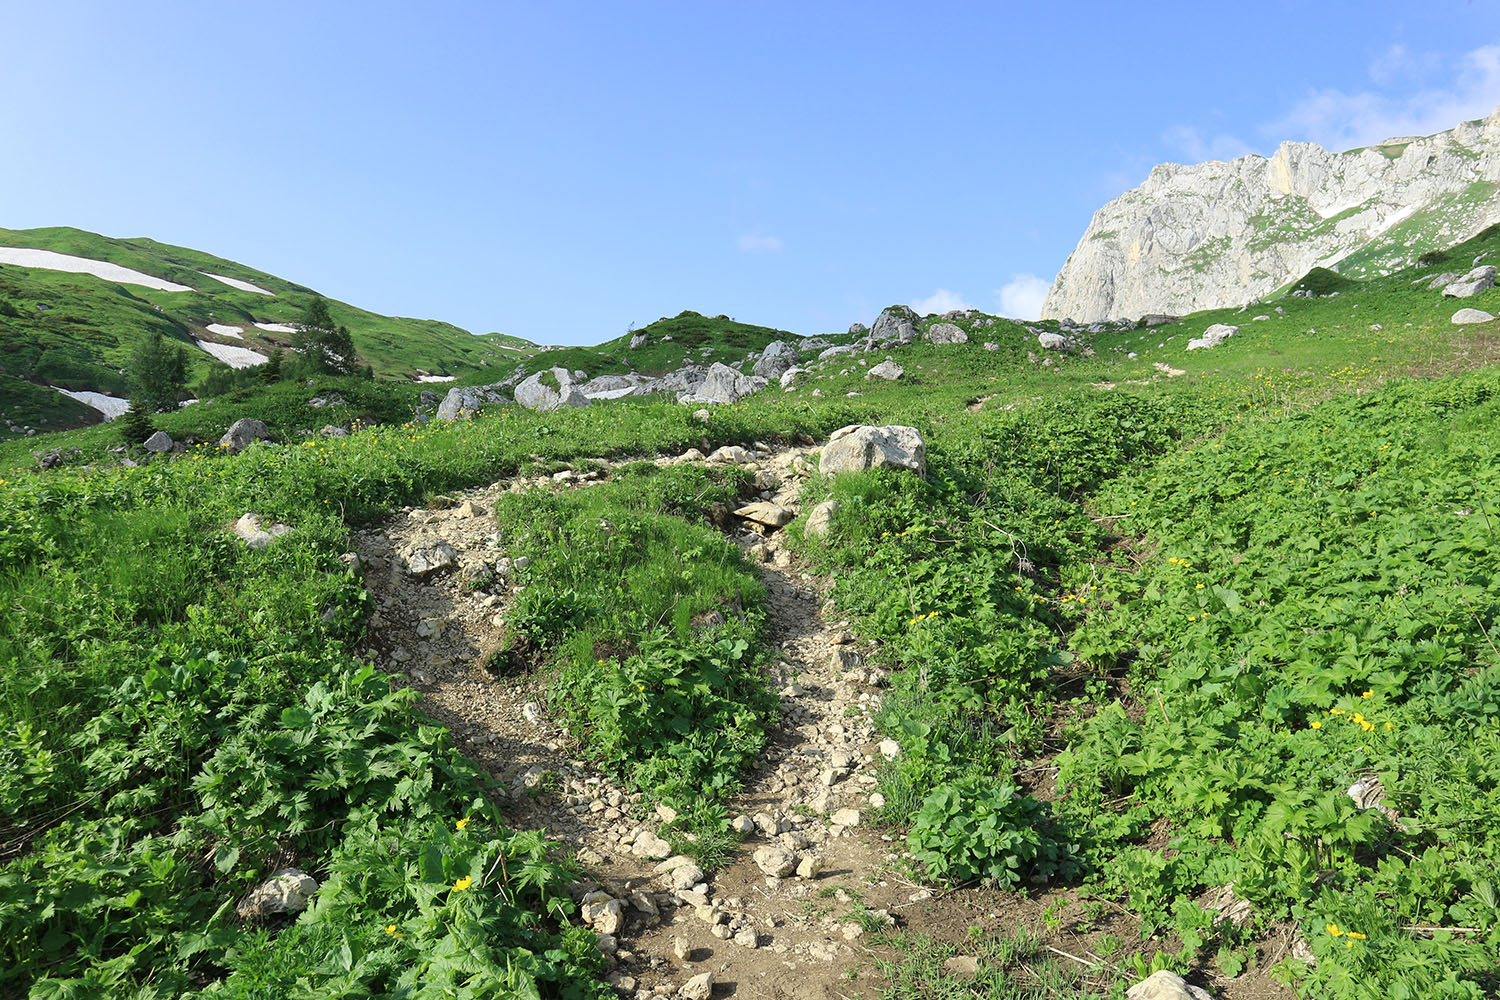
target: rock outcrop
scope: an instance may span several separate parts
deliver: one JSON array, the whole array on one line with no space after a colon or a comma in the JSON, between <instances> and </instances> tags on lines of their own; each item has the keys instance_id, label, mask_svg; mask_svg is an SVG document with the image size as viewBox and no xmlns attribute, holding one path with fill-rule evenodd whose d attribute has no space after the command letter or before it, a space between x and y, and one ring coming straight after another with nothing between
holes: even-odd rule
<instances>
[{"instance_id":1,"label":"rock outcrop","mask_svg":"<svg viewBox=\"0 0 1500 1000\"><path fill-rule=\"evenodd\" d=\"M1161 164L1153 169L1144 184L1106 204L1097 213L1048 293L1041 318L1069 317L1080 323L1158 313L1179 314L1240 304L1272 292L1320 265L1354 277L1381 274L1409 265L1426 249L1443 248L1475 235L1500 213L1500 111L1496 114L1429 137L1392 140L1376 146L1335 154L1314 143L1286 142L1268 159L1257 155L1193 165Z\"/></svg>"},{"instance_id":2,"label":"rock outcrop","mask_svg":"<svg viewBox=\"0 0 1500 1000\"><path fill-rule=\"evenodd\" d=\"M910 470L924 477L926 469L925 440L916 428L898 425L877 426L851 425L835 431L822 451L819 462L819 471L826 475L884 467Z\"/></svg>"},{"instance_id":3,"label":"rock outcrop","mask_svg":"<svg viewBox=\"0 0 1500 1000\"><path fill-rule=\"evenodd\" d=\"M537 411L550 411L564 406L579 407L588 405L590 399L575 385L572 373L560 367L554 367L534 374L517 385L515 391L516 402L527 409Z\"/></svg>"}]
</instances>

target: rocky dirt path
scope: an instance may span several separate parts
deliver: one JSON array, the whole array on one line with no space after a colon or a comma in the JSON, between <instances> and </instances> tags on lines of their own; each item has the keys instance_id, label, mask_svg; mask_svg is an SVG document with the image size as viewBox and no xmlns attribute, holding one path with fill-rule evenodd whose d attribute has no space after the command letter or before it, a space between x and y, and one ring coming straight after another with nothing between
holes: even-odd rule
<instances>
[{"instance_id":1,"label":"rocky dirt path","mask_svg":"<svg viewBox=\"0 0 1500 1000\"><path fill-rule=\"evenodd\" d=\"M870 718L879 705L883 675L866 664L858 641L827 599L830 583L803 572L769 525L740 517L724 522L728 535L762 566L776 656L772 680L780 694L782 714L762 761L731 808L745 840L727 866L709 877L693 862L674 856L658 832L670 813L654 813L579 757L576 743L549 718L535 678L497 676L483 665L500 640L511 566L491 517L496 498L505 490L587 488L600 474L565 474L497 483L424 509L407 509L380 528L354 537L376 613L370 619L368 653L400 683L420 690L426 712L447 726L464 750L500 783L501 806L513 827L538 828L575 848L590 877L574 889L614 966L612 980L626 996L833 998L848 995L851 974L869 963L864 937L933 894L896 873L899 843L870 829L864 818L879 802L874 771L881 754L897 748L876 743ZM721 449L712 458L737 462L756 474L763 504L796 511L809 448L778 450ZM711 461L693 451L680 460Z\"/></svg>"}]
</instances>

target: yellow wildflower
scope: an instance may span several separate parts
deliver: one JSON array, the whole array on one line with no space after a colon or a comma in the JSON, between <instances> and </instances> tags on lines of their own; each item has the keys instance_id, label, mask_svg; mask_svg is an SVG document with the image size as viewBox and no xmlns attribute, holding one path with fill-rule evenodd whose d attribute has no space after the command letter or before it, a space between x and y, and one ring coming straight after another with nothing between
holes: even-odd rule
<instances>
[{"instance_id":1,"label":"yellow wildflower","mask_svg":"<svg viewBox=\"0 0 1500 1000\"><path fill-rule=\"evenodd\" d=\"M1336 923L1331 922L1326 925L1326 929L1329 934L1334 937L1342 936L1342 932Z\"/></svg>"},{"instance_id":2,"label":"yellow wildflower","mask_svg":"<svg viewBox=\"0 0 1500 1000\"><path fill-rule=\"evenodd\" d=\"M1319 721L1313 721L1309 723L1311 729L1318 729L1322 728L1322 723Z\"/></svg>"},{"instance_id":3,"label":"yellow wildflower","mask_svg":"<svg viewBox=\"0 0 1500 1000\"><path fill-rule=\"evenodd\" d=\"M1330 714L1337 715L1341 715L1345 714L1344 710L1340 708L1331 708L1329 711Z\"/></svg>"},{"instance_id":4,"label":"yellow wildflower","mask_svg":"<svg viewBox=\"0 0 1500 1000\"><path fill-rule=\"evenodd\" d=\"M1373 690L1367 690L1359 696L1363 699L1367 699L1373 696Z\"/></svg>"},{"instance_id":5,"label":"yellow wildflower","mask_svg":"<svg viewBox=\"0 0 1500 1000\"><path fill-rule=\"evenodd\" d=\"M472 881L470 877L467 876L457 879L451 890L457 892L466 890L470 888Z\"/></svg>"},{"instance_id":6,"label":"yellow wildflower","mask_svg":"<svg viewBox=\"0 0 1500 1000\"><path fill-rule=\"evenodd\" d=\"M385 927L385 933L393 937L400 938L404 938L406 935L397 931L397 925L393 923Z\"/></svg>"},{"instance_id":7,"label":"yellow wildflower","mask_svg":"<svg viewBox=\"0 0 1500 1000\"><path fill-rule=\"evenodd\" d=\"M1357 940L1366 940L1368 936L1362 933L1350 931L1351 932L1346 932L1346 937Z\"/></svg>"},{"instance_id":8,"label":"yellow wildflower","mask_svg":"<svg viewBox=\"0 0 1500 1000\"><path fill-rule=\"evenodd\" d=\"M470 816L466 816L455 823L455 829L461 831L465 829L470 820Z\"/></svg>"}]
</instances>

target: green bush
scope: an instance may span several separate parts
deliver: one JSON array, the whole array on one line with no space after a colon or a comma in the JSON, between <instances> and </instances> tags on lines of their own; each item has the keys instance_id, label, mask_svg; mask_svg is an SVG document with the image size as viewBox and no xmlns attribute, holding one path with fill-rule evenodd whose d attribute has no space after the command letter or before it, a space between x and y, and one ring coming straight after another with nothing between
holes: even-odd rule
<instances>
[{"instance_id":1,"label":"green bush","mask_svg":"<svg viewBox=\"0 0 1500 1000\"><path fill-rule=\"evenodd\" d=\"M1050 875L1073 871L1070 848L1055 841L1049 834L1046 808L1008 781L993 781L978 777L968 777L936 787L926 798L916 816L907 839L911 851L935 878L961 883L976 878L1006 888L1017 885L1024 877L1045 881Z\"/></svg>"}]
</instances>

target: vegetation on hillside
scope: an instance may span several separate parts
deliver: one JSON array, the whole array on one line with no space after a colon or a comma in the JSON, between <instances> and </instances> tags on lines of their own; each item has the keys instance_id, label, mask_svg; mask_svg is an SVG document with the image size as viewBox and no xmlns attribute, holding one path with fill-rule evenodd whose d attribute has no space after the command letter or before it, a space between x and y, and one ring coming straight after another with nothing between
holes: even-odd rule
<instances>
[{"instance_id":1,"label":"vegetation on hillside","mask_svg":"<svg viewBox=\"0 0 1500 1000\"><path fill-rule=\"evenodd\" d=\"M1310 998L1492 996L1500 941L1500 753L1493 719L1500 708L1500 587L1497 345L1488 327L1452 328L1451 304L1414 282L1427 268L1264 305L1264 322L1223 309L1160 328L1097 334L1094 355L1032 365L1023 328L962 319L970 345L900 347L903 382L865 381L861 367L714 410L705 424L671 401L649 399L539 415L515 409L452 426L408 423L418 388L335 376L235 387L215 402L156 416L161 427L210 445L148 466L34 471L27 441L0 454L0 871L0 993L66 996L609 996L602 959L564 891L572 860L537 834L507 830L479 772L405 692L358 656L369 597L343 555L351 530L442 492L607 457L619 463L600 486L506 494L493 515L506 549L531 561L507 618L517 666L546 671L550 696L589 756L655 801L685 813L674 845L712 855L732 844L722 806L773 721L764 678L764 597L749 566L704 520L710 505L740 496L742 473L627 462L696 447L788 441L858 422L912 424L927 436L928 479L880 471L815 483L803 500L838 499L830 537L796 542L808 560L836 576L835 599L893 674L877 722L901 749L881 774L882 824L915 855L911 877L1071 894L1128 916L1139 938L1118 942L1087 982L1041 959L1029 937L980 932L978 987L1010 997L1041 982L1065 995L1097 995L1151 969L1282 979ZM288 863L323 881L314 906L295 921L257 927L232 912L246 888ZM940 946L913 940L886 968L894 996L956 996ZM210 443L237 416L264 416L280 442L224 457ZM249 509L294 529L265 551L239 545L224 527ZM1201 902L1230 881L1255 912L1244 927L1217 921ZM1217 321L1242 330L1213 351L1185 352L1186 341ZM1390 813L1354 807L1345 789L1378 778ZM361 418L382 424L333 440L297 432ZM105 455L101 429L47 440ZM1257 947L1299 937L1317 962ZM1494 233L1451 252L1457 261L1493 248ZM724 320L673 319L715 337Z\"/></svg>"}]
</instances>

